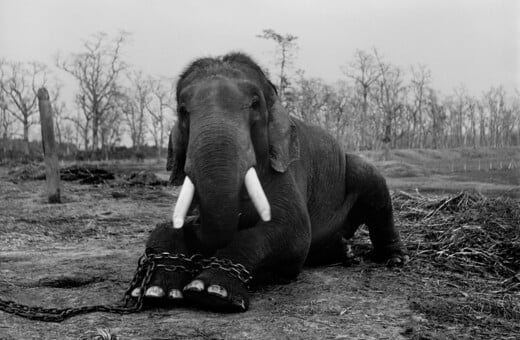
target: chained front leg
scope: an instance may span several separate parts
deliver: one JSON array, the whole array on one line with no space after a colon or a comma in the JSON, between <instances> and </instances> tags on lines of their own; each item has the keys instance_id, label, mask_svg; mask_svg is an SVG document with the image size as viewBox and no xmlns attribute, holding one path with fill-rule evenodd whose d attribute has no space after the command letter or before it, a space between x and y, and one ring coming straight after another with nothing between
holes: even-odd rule
<instances>
[{"instance_id":1,"label":"chained front leg","mask_svg":"<svg viewBox=\"0 0 520 340\"><path fill-rule=\"evenodd\" d=\"M182 288L193 279L196 274L200 271L199 261L202 257L196 253L198 249L196 245L194 236L189 234L189 228L177 229L173 228L171 222L158 224L151 234L147 242L145 254L148 260L154 262L154 270L147 285L144 290L144 297L148 300L166 299L172 302L179 302L183 300ZM136 286L131 293L132 297L136 298L143 294L143 290Z\"/></svg>"},{"instance_id":2,"label":"chained front leg","mask_svg":"<svg viewBox=\"0 0 520 340\"><path fill-rule=\"evenodd\" d=\"M248 288L249 284L252 279L251 273L242 264L234 263L231 260L214 257L201 260L201 271L199 275L184 288L184 293L187 299L199 306L214 310L228 312L242 312L247 310L249 306Z\"/></svg>"},{"instance_id":3,"label":"chained front leg","mask_svg":"<svg viewBox=\"0 0 520 340\"><path fill-rule=\"evenodd\" d=\"M249 305L248 284L252 277L256 282L260 276L275 275L272 279L287 280L294 279L301 270L310 246L310 222L305 206L298 195L290 199L280 198L271 200L272 219L268 222L259 221L253 228L238 231L229 245L216 251L214 258L203 264L203 270L183 289L185 298L203 307L219 311L246 311Z\"/></svg>"}]
</instances>

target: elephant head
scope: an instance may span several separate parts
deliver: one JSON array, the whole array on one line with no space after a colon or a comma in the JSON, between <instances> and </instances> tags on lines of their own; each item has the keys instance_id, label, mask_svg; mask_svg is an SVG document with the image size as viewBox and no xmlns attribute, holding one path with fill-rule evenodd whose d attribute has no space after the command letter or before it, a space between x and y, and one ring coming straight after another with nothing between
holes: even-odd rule
<instances>
[{"instance_id":1,"label":"elephant head","mask_svg":"<svg viewBox=\"0 0 520 340\"><path fill-rule=\"evenodd\" d=\"M270 219L269 204L260 183L265 183L276 173L284 173L291 162L299 157L299 145L291 119L281 104L275 88L258 65L242 53L233 53L217 58L205 58L194 61L179 77L176 93L178 120L170 135L167 168L171 173L170 181L175 185L183 185L174 213L174 227L181 227L194 194L198 198L202 230L197 231L200 241L208 248L215 249L223 247L231 241L238 226L242 195L247 191L260 216L264 221Z\"/></svg>"}]
</instances>

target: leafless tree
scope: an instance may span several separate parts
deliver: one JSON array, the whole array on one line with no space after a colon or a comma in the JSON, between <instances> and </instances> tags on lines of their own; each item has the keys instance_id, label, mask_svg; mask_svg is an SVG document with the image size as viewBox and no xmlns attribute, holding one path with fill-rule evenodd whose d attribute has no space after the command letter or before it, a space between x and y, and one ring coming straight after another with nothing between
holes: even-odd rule
<instances>
[{"instance_id":1,"label":"leafless tree","mask_svg":"<svg viewBox=\"0 0 520 340\"><path fill-rule=\"evenodd\" d=\"M146 81L145 77L141 71L134 71L128 74L128 78L130 83L130 87L126 89L127 104L124 111L125 120L129 129L133 147L137 150L144 144L146 136L146 132L147 121L146 116L147 108L151 101L151 90L150 83Z\"/></svg>"},{"instance_id":2,"label":"leafless tree","mask_svg":"<svg viewBox=\"0 0 520 340\"><path fill-rule=\"evenodd\" d=\"M124 110L127 104L127 97L121 93L116 98L113 105L109 107L100 124L100 136L103 154L105 159L108 159L111 151L113 151L114 147L121 142L123 133L123 124Z\"/></svg>"},{"instance_id":3,"label":"leafless tree","mask_svg":"<svg viewBox=\"0 0 520 340\"><path fill-rule=\"evenodd\" d=\"M2 146L1 151L1 155L7 155L8 151L11 146L10 139L14 133L14 129L15 119L13 115L7 110L7 103L5 100L2 92L0 92L0 138Z\"/></svg>"},{"instance_id":4,"label":"leafless tree","mask_svg":"<svg viewBox=\"0 0 520 340\"><path fill-rule=\"evenodd\" d=\"M29 153L29 130L31 126L37 122L37 99L36 95L38 88L46 84L48 72L46 66L40 63L34 62L27 63L11 62L2 61L0 64L0 79L3 79L0 83L0 91L3 93L6 104L5 108L15 118L22 123L23 129L24 151L26 157Z\"/></svg>"},{"instance_id":5,"label":"leafless tree","mask_svg":"<svg viewBox=\"0 0 520 340\"><path fill-rule=\"evenodd\" d=\"M353 100L352 95L354 91L344 82L340 81L333 86L328 86L324 88L325 92L324 99L324 126L334 135L336 139L344 144L355 147L357 150L359 143L359 134L352 134L350 143L345 138L346 129L349 125L353 125L359 121L354 115L354 111L352 106Z\"/></svg>"},{"instance_id":6,"label":"leafless tree","mask_svg":"<svg viewBox=\"0 0 520 340\"><path fill-rule=\"evenodd\" d=\"M303 70L299 70L296 72L298 76L295 81L295 89L293 95L292 111L295 116L307 122L316 124L320 124L320 112L321 108L324 103L325 87L326 86L322 80L318 78L306 78Z\"/></svg>"},{"instance_id":7,"label":"leafless tree","mask_svg":"<svg viewBox=\"0 0 520 340\"><path fill-rule=\"evenodd\" d=\"M61 97L61 91L64 85L56 79L50 91L50 98L51 106L53 113L54 126L54 130L58 144L63 143L62 132L67 122L65 115L67 109L65 101Z\"/></svg>"},{"instance_id":8,"label":"leafless tree","mask_svg":"<svg viewBox=\"0 0 520 340\"><path fill-rule=\"evenodd\" d=\"M167 118L169 113L172 118L175 110L174 105L175 105L174 94L174 85L172 81L167 79L157 79L149 78L150 90L152 98L148 103L146 107L148 113L150 117L149 131L153 138L158 157L161 157L162 149L164 145L166 131L169 127L171 121Z\"/></svg>"},{"instance_id":9,"label":"leafless tree","mask_svg":"<svg viewBox=\"0 0 520 340\"><path fill-rule=\"evenodd\" d=\"M381 140L385 151L385 159L389 159L389 150L393 141L395 145L396 140L402 136L398 131L396 122L400 117L403 112L405 87L403 85L403 79L401 69L383 61L380 55L375 50L374 53L380 75L376 82L377 89L375 92L374 98L378 108L382 114L383 128Z\"/></svg>"},{"instance_id":10,"label":"leafless tree","mask_svg":"<svg viewBox=\"0 0 520 340\"><path fill-rule=\"evenodd\" d=\"M0 92L0 137L5 143L7 139L11 138L14 133L14 129L15 119L13 115L8 111L7 106L7 102L5 99L4 94Z\"/></svg>"},{"instance_id":11,"label":"leafless tree","mask_svg":"<svg viewBox=\"0 0 520 340\"><path fill-rule=\"evenodd\" d=\"M362 124L359 126L361 130L360 134L362 147L368 147L368 136L371 129L369 120L370 120L368 113L369 107L369 95L375 82L380 78L381 74L375 56L362 50L355 50L354 59L343 71L345 75L354 81L354 85L361 100L361 116Z\"/></svg>"},{"instance_id":12,"label":"leafless tree","mask_svg":"<svg viewBox=\"0 0 520 340\"><path fill-rule=\"evenodd\" d=\"M425 65L420 65L411 68L412 77L410 86L412 97L412 102L410 106L411 120L411 129L410 133L411 135L409 147L416 148L423 148L425 145L425 137L426 133L425 128L424 115L425 105L428 87L430 86L431 80L431 73Z\"/></svg>"},{"instance_id":13,"label":"leafless tree","mask_svg":"<svg viewBox=\"0 0 520 340\"><path fill-rule=\"evenodd\" d=\"M86 119L87 123L91 128L92 144L92 150L99 149L99 128L103 121L104 117L109 111L113 105L118 95L118 83L120 75L126 68L126 64L121 57L121 50L126 42L128 37L128 33L122 32L112 39L109 39L108 35L104 33L98 33L93 35L83 43L83 52L70 54L67 59L63 59L58 55L56 62L57 66L71 75L79 82L79 92L76 99ZM85 142L85 147L89 144Z\"/></svg>"},{"instance_id":14,"label":"leafless tree","mask_svg":"<svg viewBox=\"0 0 520 340\"><path fill-rule=\"evenodd\" d=\"M492 87L491 89L484 93L482 103L484 108L487 112L488 118L489 146L498 147L503 146L502 133L504 133L504 124L502 124L503 118L506 114L506 94L503 87Z\"/></svg>"},{"instance_id":15,"label":"leafless tree","mask_svg":"<svg viewBox=\"0 0 520 340\"><path fill-rule=\"evenodd\" d=\"M75 103L78 108L77 114L68 116L66 119L70 121L74 124L76 130L81 137L83 141L83 147L85 151L90 150L90 142L91 128L93 117L93 115L88 106L85 95L77 94L75 97Z\"/></svg>"},{"instance_id":16,"label":"leafless tree","mask_svg":"<svg viewBox=\"0 0 520 340\"><path fill-rule=\"evenodd\" d=\"M258 38L275 41L277 45L276 56L276 65L279 66L279 78L278 89L279 95L282 101L285 101L286 90L289 86L288 69L292 64L294 60L297 47L296 41L299 37L289 34L282 35L271 29L264 29L261 35L257 35Z\"/></svg>"}]
</instances>

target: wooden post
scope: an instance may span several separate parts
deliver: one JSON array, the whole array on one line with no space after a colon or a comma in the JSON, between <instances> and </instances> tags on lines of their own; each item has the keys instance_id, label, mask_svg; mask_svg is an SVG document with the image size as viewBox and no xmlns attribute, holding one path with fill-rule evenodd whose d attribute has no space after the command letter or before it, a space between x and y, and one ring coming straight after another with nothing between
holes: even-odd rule
<instances>
[{"instance_id":1,"label":"wooden post","mask_svg":"<svg viewBox=\"0 0 520 340\"><path fill-rule=\"evenodd\" d=\"M54 136L54 129L51 105L50 104L48 91L43 87L38 90L37 95L40 115L42 140L46 173L47 195L49 203L61 203L60 190L59 184L60 178L58 159Z\"/></svg>"}]
</instances>

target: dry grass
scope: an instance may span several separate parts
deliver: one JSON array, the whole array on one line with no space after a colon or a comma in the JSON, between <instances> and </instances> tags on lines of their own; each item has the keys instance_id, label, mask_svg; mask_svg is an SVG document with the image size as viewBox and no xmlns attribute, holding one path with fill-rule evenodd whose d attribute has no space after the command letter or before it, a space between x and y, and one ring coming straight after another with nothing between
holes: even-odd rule
<instances>
[{"instance_id":1,"label":"dry grass","mask_svg":"<svg viewBox=\"0 0 520 340\"><path fill-rule=\"evenodd\" d=\"M441 324L450 326L442 330L440 338L450 338L448 329L455 327L470 333L470 338L515 338L508 335L520 333L520 205L517 200L501 197L489 198L476 194L465 192L449 196L424 196L418 193L395 192L393 196L397 222L400 226L412 259L410 267L424 284L411 301L412 308L422 313L435 322L435 328ZM438 338L430 326L426 338ZM459 338L461 334L455 331L452 338Z\"/></svg>"}]
</instances>

